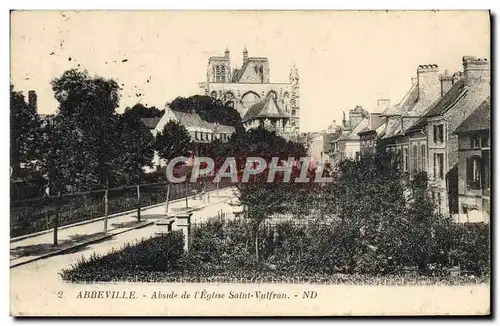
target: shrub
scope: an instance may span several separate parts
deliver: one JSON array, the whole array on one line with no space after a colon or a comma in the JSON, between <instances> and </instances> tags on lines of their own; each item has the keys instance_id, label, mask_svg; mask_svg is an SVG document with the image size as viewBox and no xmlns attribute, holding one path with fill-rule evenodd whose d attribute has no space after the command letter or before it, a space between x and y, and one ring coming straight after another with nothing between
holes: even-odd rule
<instances>
[{"instance_id":1,"label":"shrub","mask_svg":"<svg viewBox=\"0 0 500 326\"><path fill-rule=\"evenodd\" d=\"M159 272L178 271L181 266L182 257L184 253L184 247L183 234L179 230L171 233L141 240L135 244L128 244L119 250L115 250L108 254L104 255L93 255L88 258L83 257L77 263L69 269L65 269L61 273L62 278L66 280L89 282L98 280L101 281L110 281L119 280L139 272Z\"/></svg>"}]
</instances>

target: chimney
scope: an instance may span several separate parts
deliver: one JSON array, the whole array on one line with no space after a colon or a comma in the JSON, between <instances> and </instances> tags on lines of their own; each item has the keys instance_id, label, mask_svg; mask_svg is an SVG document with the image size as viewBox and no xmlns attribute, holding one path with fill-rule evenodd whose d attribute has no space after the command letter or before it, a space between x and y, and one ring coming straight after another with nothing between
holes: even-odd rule
<instances>
[{"instance_id":1,"label":"chimney","mask_svg":"<svg viewBox=\"0 0 500 326\"><path fill-rule=\"evenodd\" d=\"M246 46L243 51L243 64L245 64L248 60L248 49L247 51Z\"/></svg>"},{"instance_id":2,"label":"chimney","mask_svg":"<svg viewBox=\"0 0 500 326\"><path fill-rule=\"evenodd\" d=\"M349 111L349 118L351 127L354 127L363 119L364 115L364 111L362 107L358 105L355 108Z\"/></svg>"},{"instance_id":3,"label":"chimney","mask_svg":"<svg viewBox=\"0 0 500 326\"><path fill-rule=\"evenodd\" d=\"M463 75L462 72L457 72L453 74L452 79L452 84L454 84L461 79L462 79Z\"/></svg>"},{"instance_id":4,"label":"chimney","mask_svg":"<svg viewBox=\"0 0 500 326\"><path fill-rule=\"evenodd\" d=\"M224 54L225 54L225 58L229 58L230 56L230 52L228 48L226 47Z\"/></svg>"},{"instance_id":5,"label":"chimney","mask_svg":"<svg viewBox=\"0 0 500 326\"><path fill-rule=\"evenodd\" d=\"M427 64L425 65L419 65L417 69L418 96L418 100L422 102L431 102L438 98L441 93L441 89L439 81L439 74L438 76L439 69L436 64Z\"/></svg>"},{"instance_id":6,"label":"chimney","mask_svg":"<svg viewBox=\"0 0 500 326\"><path fill-rule=\"evenodd\" d=\"M390 99L378 99L377 102L377 112L380 113L384 112L387 109L391 106L391 102Z\"/></svg>"},{"instance_id":7,"label":"chimney","mask_svg":"<svg viewBox=\"0 0 500 326\"><path fill-rule=\"evenodd\" d=\"M37 111L37 96L36 91L33 90L29 90L28 93L28 103L29 107L33 109L36 113Z\"/></svg>"},{"instance_id":8,"label":"chimney","mask_svg":"<svg viewBox=\"0 0 500 326\"><path fill-rule=\"evenodd\" d=\"M444 96L451 88L453 84L453 77L450 75L449 74L448 70L446 69L443 75L442 74L440 78L441 86L441 96Z\"/></svg>"},{"instance_id":9,"label":"chimney","mask_svg":"<svg viewBox=\"0 0 500 326\"><path fill-rule=\"evenodd\" d=\"M471 56L464 56L462 60L463 61L465 84L467 86L471 86L489 83L490 79L489 62L485 59L478 58Z\"/></svg>"}]
</instances>

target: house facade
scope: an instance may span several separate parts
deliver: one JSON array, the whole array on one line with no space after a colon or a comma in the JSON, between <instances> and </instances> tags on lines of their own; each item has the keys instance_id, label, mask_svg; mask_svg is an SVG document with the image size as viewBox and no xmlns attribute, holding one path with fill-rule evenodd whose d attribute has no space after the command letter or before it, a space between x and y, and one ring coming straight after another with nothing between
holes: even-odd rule
<instances>
[{"instance_id":1,"label":"house facade","mask_svg":"<svg viewBox=\"0 0 500 326\"><path fill-rule=\"evenodd\" d=\"M459 145L458 136L452 132L484 101L490 96L489 64L487 60L466 56L463 60L463 73L459 72L452 75L445 71L444 75L438 75L437 65L427 65L419 66L416 79L411 88L401 103L383 113L387 118L383 132L378 134L379 141L382 141L387 150L395 152L399 158L404 172L411 176L420 171L424 171L428 174L430 191L439 212L458 221L459 213L459 186L458 167Z\"/></svg>"},{"instance_id":2,"label":"house facade","mask_svg":"<svg viewBox=\"0 0 500 326\"><path fill-rule=\"evenodd\" d=\"M488 98L475 110L454 130L453 134L458 137L458 201L459 207L458 222L484 222L488 223L490 220L490 209L491 205L490 196L491 174L490 138L491 104Z\"/></svg>"}]
</instances>

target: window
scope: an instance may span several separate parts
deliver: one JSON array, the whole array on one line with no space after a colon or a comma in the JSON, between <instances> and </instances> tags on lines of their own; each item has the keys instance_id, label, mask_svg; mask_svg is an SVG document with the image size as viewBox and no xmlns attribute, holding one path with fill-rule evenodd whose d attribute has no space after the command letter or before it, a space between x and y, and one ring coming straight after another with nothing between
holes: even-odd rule
<instances>
[{"instance_id":1,"label":"window","mask_svg":"<svg viewBox=\"0 0 500 326\"><path fill-rule=\"evenodd\" d=\"M468 186L472 189L480 189L481 187L481 157L476 155L467 159L467 178Z\"/></svg>"},{"instance_id":2,"label":"window","mask_svg":"<svg viewBox=\"0 0 500 326\"><path fill-rule=\"evenodd\" d=\"M473 148L481 148L481 140L480 136L476 135L475 136L471 136L470 139L471 144L470 147Z\"/></svg>"},{"instance_id":3,"label":"window","mask_svg":"<svg viewBox=\"0 0 500 326\"><path fill-rule=\"evenodd\" d=\"M404 148L403 153L403 166L404 172L408 172L409 169L408 164L409 164L408 159L408 148Z\"/></svg>"},{"instance_id":4,"label":"window","mask_svg":"<svg viewBox=\"0 0 500 326\"><path fill-rule=\"evenodd\" d=\"M195 140L199 140L198 137L199 139L198 133L199 132L195 131Z\"/></svg>"},{"instance_id":5,"label":"window","mask_svg":"<svg viewBox=\"0 0 500 326\"><path fill-rule=\"evenodd\" d=\"M443 179L444 177L444 154L436 154L435 152L434 157L434 177L436 178Z\"/></svg>"},{"instance_id":6,"label":"window","mask_svg":"<svg viewBox=\"0 0 500 326\"><path fill-rule=\"evenodd\" d=\"M355 158L358 162L360 159L360 153L361 152L357 151L355 153Z\"/></svg>"},{"instance_id":7,"label":"window","mask_svg":"<svg viewBox=\"0 0 500 326\"><path fill-rule=\"evenodd\" d=\"M426 158L426 146L427 145L423 144L421 146L421 152L420 150L421 158L421 167L422 171L427 171Z\"/></svg>"},{"instance_id":8,"label":"window","mask_svg":"<svg viewBox=\"0 0 500 326\"><path fill-rule=\"evenodd\" d=\"M217 65L216 64L215 75L215 82L224 82L225 80L226 69L225 65L221 64Z\"/></svg>"},{"instance_id":9,"label":"window","mask_svg":"<svg viewBox=\"0 0 500 326\"><path fill-rule=\"evenodd\" d=\"M437 143L442 143L444 140L444 125L440 124L442 125L435 125L433 129L434 133L434 142Z\"/></svg>"},{"instance_id":10,"label":"window","mask_svg":"<svg viewBox=\"0 0 500 326\"><path fill-rule=\"evenodd\" d=\"M489 147L489 133L484 133L481 137L481 145L484 149L485 148Z\"/></svg>"},{"instance_id":11,"label":"window","mask_svg":"<svg viewBox=\"0 0 500 326\"><path fill-rule=\"evenodd\" d=\"M415 172L420 170L418 166L418 147L415 143L412 147L411 156L411 166L412 172Z\"/></svg>"}]
</instances>

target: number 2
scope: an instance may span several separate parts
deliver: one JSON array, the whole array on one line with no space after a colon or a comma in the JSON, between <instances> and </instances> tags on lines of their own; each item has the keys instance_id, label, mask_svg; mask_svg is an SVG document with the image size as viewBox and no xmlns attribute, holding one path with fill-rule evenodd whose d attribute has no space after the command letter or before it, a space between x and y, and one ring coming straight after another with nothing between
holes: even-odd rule
<instances>
[{"instance_id":1,"label":"number 2","mask_svg":"<svg viewBox=\"0 0 500 326\"><path fill-rule=\"evenodd\" d=\"M57 296L58 294L58 298L63 298L63 291L58 291Z\"/></svg>"}]
</instances>

